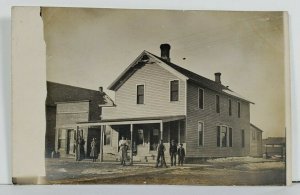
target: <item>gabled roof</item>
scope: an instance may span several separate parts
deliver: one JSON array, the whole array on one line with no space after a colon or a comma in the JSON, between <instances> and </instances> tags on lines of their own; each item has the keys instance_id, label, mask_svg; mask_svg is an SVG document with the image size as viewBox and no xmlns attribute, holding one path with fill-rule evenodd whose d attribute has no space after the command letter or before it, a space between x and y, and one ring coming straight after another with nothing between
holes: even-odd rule
<instances>
[{"instance_id":1,"label":"gabled roof","mask_svg":"<svg viewBox=\"0 0 300 195\"><path fill-rule=\"evenodd\" d=\"M211 90L231 96L240 99L249 103L254 103L250 101L233 91L227 87L221 84L197 74L193 72L175 64L170 62L147 51L143 51L121 74L120 75L108 88L108 89L116 91L130 76L134 74L136 70L137 70L143 66L147 63L150 64L155 62L162 67L170 70L171 69L173 73L182 78L192 82L205 88L211 89Z\"/></svg>"}]
</instances>

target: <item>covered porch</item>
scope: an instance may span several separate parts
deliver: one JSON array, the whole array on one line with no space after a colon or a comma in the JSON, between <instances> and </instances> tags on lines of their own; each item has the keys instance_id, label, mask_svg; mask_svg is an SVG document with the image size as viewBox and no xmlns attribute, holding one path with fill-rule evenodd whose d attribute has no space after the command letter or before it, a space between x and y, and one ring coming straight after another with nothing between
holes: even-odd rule
<instances>
[{"instance_id":1,"label":"covered porch","mask_svg":"<svg viewBox=\"0 0 300 195\"><path fill-rule=\"evenodd\" d=\"M185 148L185 115L182 116L175 116L153 117L135 118L113 119L107 119L95 122L79 123L77 125L77 129L86 128L86 127L90 128L99 127L101 137L99 147L99 162L108 161L116 161L119 157L119 142L123 136L128 144L129 148L128 152L131 165L134 161L145 162L154 161L157 154L156 150L160 140L163 140L166 148L166 157L168 157L168 152L171 140L173 140L177 143L183 143Z\"/></svg>"}]
</instances>

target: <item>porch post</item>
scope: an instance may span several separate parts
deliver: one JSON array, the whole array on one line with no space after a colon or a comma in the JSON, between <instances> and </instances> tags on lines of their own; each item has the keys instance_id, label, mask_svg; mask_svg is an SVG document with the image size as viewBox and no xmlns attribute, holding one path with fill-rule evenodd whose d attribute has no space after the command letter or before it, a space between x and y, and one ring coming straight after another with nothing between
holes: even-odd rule
<instances>
[{"instance_id":1,"label":"porch post","mask_svg":"<svg viewBox=\"0 0 300 195\"><path fill-rule=\"evenodd\" d=\"M75 147L76 147L75 152L75 158L77 162L80 157L78 155L79 151L78 150L78 143L79 131L79 127L77 124L76 129L76 138L75 142L76 140Z\"/></svg>"},{"instance_id":2,"label":"porch post","mask_svg":"<svg viewBox=\"0 0 300 195\"><path fill-rule=\"evenodd\" d=\"M104 135L103 137L104 133L104 131L106 126L105 125L101 125L100 128L100 148L99 161L102 162L103 162L103 144L104 138L103 140Z\"/></svg>"},{"instance_id":3,"label":"porch post","mask_svg":"<svg viewBox=\"0 0 300 195\"><path fill-rule=\"evenodd\" d=\"M178 144L182 143L179 141L181 141L180 136L181 134L180 133L181 129L180 124L180 120L178 120Z\"/></svg>"},{"instance_id":4,"label":"porch post","mask_svg":"<svg viewBox=\"0 0 300 195\"><path fill-rule=\"evenodd\" d=\"M131 139L131 143L130 146L131 144L130 157L130 165L133 165L133 125L131 122L130 127Z\"/></svg>"},{"instance_id":5,"label":"porch post","mask_svg":"<svg viewBox=\"0 0 300 195\"><path fill-rule=\"evenodd\" d=\"M163 138L163 122L161 120L160 125L160 129L161 137L161 141Z\"/></svg>"}]
</instances>

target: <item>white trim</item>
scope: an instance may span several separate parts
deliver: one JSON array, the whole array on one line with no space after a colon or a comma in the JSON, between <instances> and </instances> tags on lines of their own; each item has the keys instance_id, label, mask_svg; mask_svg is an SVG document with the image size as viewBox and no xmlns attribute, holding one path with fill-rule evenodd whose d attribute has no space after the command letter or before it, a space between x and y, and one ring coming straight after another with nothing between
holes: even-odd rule
<instances>
[{"instance_id":1,"label":"white trim","mask_svg":"<svg viewBox=\"0 0 300 195\"><path fill-rule=\"evenodd\" d=\"M155 62L156 62L156 64L160 66L174 75L179 78L183 80L187 80L189 78L187 77L181 73L177 71L169 66L164 62L160 60L148 52L144 50L127 68L122 72L121 73L108 87L108 89L113 90L111 89L120 79L131 67L135 66L138 61L145 55L147 55L152 58L152 61Z\"/></svg>"},{"instance_id":2,"label":"white trim","mask_svg":"<svg viewBox=\"0 0 300 195\"><path fill-rule=\"evenodd\" d=\"M72 127L76 126L83 127L98 126L103 125L125 125L136 124L153 123L160 123L164 121L162 120L143 120L139 121L129 121L113 122L102 122L86 123L76 124L72 126L66 126L68 127Z\"/></svg>"},{"instance_id":3,"label":"white trim","mask_svg":"<svg viewBox=\"0 0 300 195\"><path fill-rule=\"evenodd\" d=\"M169 80L169 102L179 102L180 100L180 83L181 83L179 79L171 79L173 80ZM174 81L178 81L178 100L176 101L172 101L171 98L171 82Z\"/></svg>"},{"instance_id":4,"label":"white trim","mask_svg":"<svg viewBox=\"0 0 300 195\"><path fill-rule=\"evenodd\" d=\"M136 89L135 87L136 95L135 94L136 99L135 104L138 105L145 105L146 100L145 102L146 98L145 99L146 94L145 96L146 92L146 88L145 83L139 83L141 84L136 84ZM137 90L138 86L139 86L143 85L144 87L144 97L143 104L139 104L137 103L138 101L137 95L138 97Z\"/></svg>"},{"instance_id":5,"label":"white trim","mask_svg":"<svg viewBox=\"0 0 300 195\"><path fill-rule=\"evenodd\" d=\"M199 147L203 147L204 145L204 122L202 121L198 121L197 124L197 134L198 140L197 138L198 146ZM199 144L199 123L203 124L202 125L202 145Z\"/></svg>"},{"instance_id":6,"label":"white trim","mask_svg":"<svg viewBox=\"0 0 300 195\"><path fill-rule=\"evenodd\" d=\"M71 112L63 111L58 111L57 114L72 114L85 113L89 113L89 111L72 111L74 112L70 111Z\"/></svg>"},{"instance_id":7,"label":"white trim","mask_svg":"<svg viewBox=\"0 0 300 195\"><path fill-rule=\"evenodd\" d=\"M203 110L204 110L204 89L200 87L198 87L198 107L196 108ZM203 96L202 101L203 108L200 108L199 101L199 96L200 98L199 93L199 92L200 88L203 92Z\"/></svg>"}]
</instances>

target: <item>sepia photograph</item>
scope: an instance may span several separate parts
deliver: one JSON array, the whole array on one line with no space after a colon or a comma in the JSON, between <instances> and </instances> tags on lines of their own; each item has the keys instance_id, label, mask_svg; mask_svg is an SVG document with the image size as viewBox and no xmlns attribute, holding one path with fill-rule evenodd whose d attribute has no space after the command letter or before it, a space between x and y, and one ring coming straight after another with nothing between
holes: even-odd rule
<instances>
[{"instance_id":1,"label":"sepia photograph","mask_svg":"<svg viewBox=\"0 0 300 195\"><path fill-rule=\"evenodd\" d=\"M146 185L243 185L286 185L286 104L285 73L287 64L285 60L287 35L285 33L287 12L262 12L146 10L88 8L65 8L41 7L40 14L43 24L43 33L46 51L46 77L47 97L45 101L45 147L45 167L47 184L123 184Z\"/></svg>"}]
</instances>

